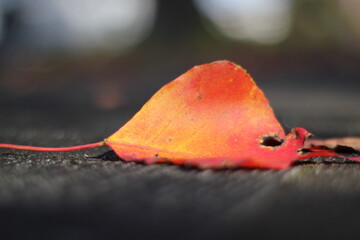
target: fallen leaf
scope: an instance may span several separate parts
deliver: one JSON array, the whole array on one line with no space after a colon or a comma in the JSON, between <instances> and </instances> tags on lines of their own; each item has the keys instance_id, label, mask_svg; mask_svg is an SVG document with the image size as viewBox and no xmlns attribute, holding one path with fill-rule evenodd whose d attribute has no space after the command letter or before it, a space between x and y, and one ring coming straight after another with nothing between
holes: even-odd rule
<instances>
[{"instance_id":1,"label":"fallen leaf","mask_svg":"<svg viewBox=\"0 0 360 240\"><path fill-rule=\"evenodd\" d=\"M248 73L236 64L226 61L219 61L194 67L187 72L163 87L152 97L132 119L115 133L107 139L106 143L125 161L144 161L148 163L159 162L170 162L178 164L189 164L207 168L236 167L286 168L296 159L307 135L307 131L301 128L295 129L287 136L274 114L267 99Z\"/></svg>"},{"instance_id":2,"label":"fallen leaf","mask_svg":"<svg viewBox=\"0 0 360 240\"><path fill-rule=\"evenodd\" d=\"M238 65L228 61L217 61L212 63L196 66L163 87L147 102L137 114L115 133L103 141L96 143L71 147L57 148L38 147L7 144L0 144L0 148L8 148L39 151L69 151L85 149L107 145L112 148L119 157L126 161L135 161L147 163L164 162L193 165L202 168L235 168L240 167L282 169L289 167L295 160L319 156L327 156L344 157L333 149L320 146L313 146L314 141L308 141L304 148L305 141L311 135L305 128L295 127L287 136L276 118L265 96L248 73ZM345 157L356 161L360 161L360 157ZM329 145L324 140L321 144Z\"/></svg>"}]
</instances>

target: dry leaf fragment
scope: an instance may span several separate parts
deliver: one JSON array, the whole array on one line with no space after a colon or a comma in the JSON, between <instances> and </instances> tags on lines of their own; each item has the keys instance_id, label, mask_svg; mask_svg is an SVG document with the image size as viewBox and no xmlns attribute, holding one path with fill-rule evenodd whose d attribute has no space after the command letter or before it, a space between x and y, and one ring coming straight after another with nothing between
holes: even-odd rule
<instances>
[{"instance_id":1,"label":"dry leaf fragment","mask_svg":"<svg viewBox=\"0 0 360 240\"><path fill-rule=\"evenodd\" d=\"M357 150L360 150L360 138L352 137L348 137L344 138L340 138L322 139L311 139L307 140L304 147L307 148L313 146L325 146L328 148L332 149L339 145L343 146L347 146Z\"/></svg>"}]
</instances>

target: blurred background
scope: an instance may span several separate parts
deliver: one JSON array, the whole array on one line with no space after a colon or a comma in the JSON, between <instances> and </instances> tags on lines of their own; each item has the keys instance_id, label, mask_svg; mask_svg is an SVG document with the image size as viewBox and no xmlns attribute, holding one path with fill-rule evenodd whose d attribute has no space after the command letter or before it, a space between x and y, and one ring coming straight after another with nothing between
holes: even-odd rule
<instances>
[{"instance_id":1,"label":"blurred background","mask_svg":"<svg viewBox=\"0 0 360 240\"><path fill-rule=\"evenodd\" d=\"M287 127L301 123L306 118L308 127L318 128L323 115L328 121L327 128L337 124L339 120L346 121L347 128L359 128L360 114L359 108L360 64L360 1L356 0L190 0L177 1L155 0L74 0L70 1L48 0L0 0L0 104L3 114L10 109L34 109L45 111L52 109L95 109L101 111L128 109L137 109L156 91L162 86L195 65L223 59L234 61L248 70L269 98L279 117ZM342 134L347 134L346 129L341 129ZM312 117L320 122L311 121ZM333 115L333 122L328 119Z\"/></svg>"},{"instance_id":2,"label":"blurred background","mask_svg":"<svg viewBox=\"0 0 360 240\"><path fill-rule=\"evenodd\" d=\"M113 133L121 126L162 86L196 65L224 59L233 61L247 69L270 100L278 118L287 130L295 126L305 127L319 138L349 136L360 136L360 0L77 0L0 0L0 142L39 146L69 146L97 142ZM108 147L67 153L34 153L3 149L0 154L0 239L114 239L114 235L121 239L253 239L258 236L262 239L345 239L359 235L360 164L344 164L341 158L315 158L284 171L268 171L243 169L218 171L193 169L159 164L148 166L120 161Z\"/></svg>"}]
</instances>

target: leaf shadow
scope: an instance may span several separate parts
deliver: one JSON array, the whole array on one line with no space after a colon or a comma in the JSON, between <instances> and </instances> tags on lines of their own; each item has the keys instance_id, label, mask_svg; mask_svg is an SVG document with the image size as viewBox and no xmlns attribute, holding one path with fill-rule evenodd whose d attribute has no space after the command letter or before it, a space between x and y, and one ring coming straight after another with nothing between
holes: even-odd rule
<instances>
[{"instance_id":1,"label":"leaf shadow","mask_svg":"<svg viewBox=\"0 0 360 240\"><path fill-rule=\"evenodd\" d=\"M124 161L116 155L114 151L110 150L111 151L108 151L95 157L96 159L100 159L101 160L114 162L115 161Z\"/></svg>"}]
</instances>

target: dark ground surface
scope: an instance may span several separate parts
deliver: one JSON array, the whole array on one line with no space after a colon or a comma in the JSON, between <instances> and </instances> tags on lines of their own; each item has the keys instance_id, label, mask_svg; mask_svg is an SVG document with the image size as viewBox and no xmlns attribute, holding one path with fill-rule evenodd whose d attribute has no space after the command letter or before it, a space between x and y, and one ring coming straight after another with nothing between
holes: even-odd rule
<instances>
[{"instance_id":1,"label":"dark ground surface","mask_svg":"<svg viewBox=\"0 0 360 240\"><path fill-rule=\"evenodd\" d=\"M360 164L348 162L338 158L318 158L303 162L283 171L241 169L220 171L200 170L170 165L146 165L122 162L107 147L82 151L63 153L24 152L12 150L0 150L0 239L104 239L108 238L127 239L244 239L252 238L267 239L344 239L351 236L357 239L360 234ZM36 103L9 104L3 99L0 122L0 142L44 146L68 146L98 141L108 136L125 123L136 109L113 111L102 111L86 108L63 106L56 110L49 108L36 108ZM265 91L272 101L279 117L286 127L297 126L307 127L321 137L360 135L360 114L358 110L358 86L348 86L348 92L338 90L345 85L322 92L310 89L305 96L300 90L286 91L277 86L272 89L266 89L268 85L264 84ZM291 101L283 101L288 96L294 97Z\"/></svg>"}]
</instances>

